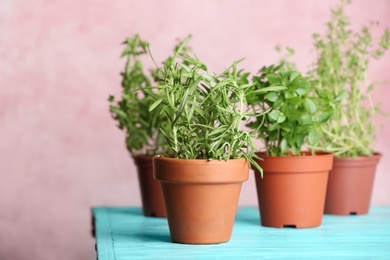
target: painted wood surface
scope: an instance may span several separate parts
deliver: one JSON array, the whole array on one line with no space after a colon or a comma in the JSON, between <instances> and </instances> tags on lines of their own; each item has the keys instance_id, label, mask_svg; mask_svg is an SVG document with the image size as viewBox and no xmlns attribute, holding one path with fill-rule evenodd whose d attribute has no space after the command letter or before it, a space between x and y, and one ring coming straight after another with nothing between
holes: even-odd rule
<instances>
[{"instance_id":1,"label":"painted wood surface","mask_svg":"<svg viewBox=\"0 0 390 260\"><path fill-rule=\"evenodd\" d=\"M119 260L126 259L258 259L390 259L390 207L373 207L368 215L358 216L338 216L324 215L322 225L315 228L305 229L285 228L281 229L262 227L260 223L258 209L254 207L239 208L236 218L231 240L227 243L210 245L188 245L171 243L168 226L166 218L158 218L144 217L140 208L105 208L101 207L93 209L95 220L98 260L113 259Z\"/></svg>"}]
</instances>

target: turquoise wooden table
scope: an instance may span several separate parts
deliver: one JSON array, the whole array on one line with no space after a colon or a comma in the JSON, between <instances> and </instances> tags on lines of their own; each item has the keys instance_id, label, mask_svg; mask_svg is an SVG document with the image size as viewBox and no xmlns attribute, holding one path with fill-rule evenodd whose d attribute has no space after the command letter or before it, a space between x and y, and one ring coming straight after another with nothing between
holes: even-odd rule
<instances>
[{"instance_id":1,"label":"turquoise wooden table","mask_svg":"<svg viewBox=\"0 0 390 260\"><path fill-rule=\"evenodd\" d=\"M112 259L118 260L131 259L264 259L383 259L390 260L390 207L373 207L368 215L360 216L338 216L324 215L322 226L316 228L302 229L287 228L279 229L263 227L259 224L259 213L257 208L247 207L238 209L231 239L228 243L209 245L188 245L172 243L170 239L167 220L163 218L144 217L140 208L107 208L102 207L93 209L97 254L99 260Z\"/></svg>"}]
</instances>

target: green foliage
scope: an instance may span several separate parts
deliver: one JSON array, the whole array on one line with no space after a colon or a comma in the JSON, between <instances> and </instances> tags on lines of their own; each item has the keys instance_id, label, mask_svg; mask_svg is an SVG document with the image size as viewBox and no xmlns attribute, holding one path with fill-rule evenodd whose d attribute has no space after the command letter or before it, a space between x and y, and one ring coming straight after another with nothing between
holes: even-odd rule
<instances>
[{"instance_id":1,"label":"green foliage","mask_svg":"<svg viewBox=\"0 0 390 260\"><path fill-rule=\"evenodd\" d=\"M172 157L187 159L227 160L234 158L245 158L261 171L260 167L253 160L256 148L253 142L253 133L242 130L242 124L254 115L246 111L247 99L251 92L251 85L247 80L249 73L238 71L237 66L238 62L234 62L232 66L219 75L211 75L206 65L197 58L184 49L190 37L187 37L185 41L177 48L172 58L165 62L163 67L159 68L159 73L162 77L155 96L156 101L149 109L153 111L157 105L163 105L162 110L168 119L161 128L173 153ZM259 115L263 115L257 111Z\"/></svg>"},{"instance_id":2,"label":"green foliage","mask_svg":"<svg viewBox=\"0 0 390 260\"><path fill-rule=\"evenodd\" d=\"M371 97L371 92L375 85L369 84L366 75L370 60L380 58L390 46L389 30L386 30L378 43L374 44L370 30L374 24L363 27L359 32L353 32L350 28L349 18L345 15L344 8L350 1L340 0L336 9L332 10L332 16L327 25L327 30L324 35L314 34L314 45L317 51L318 58L309 74L315 81L315 85L319 97L323 91L331 92L333 96L331 102L335 112L333 118L321 130L323 137L318 144L312 147L332 153L339 157L352 157L366 155L372 155L375 137L374 119L380 110L379 106L375 105Z\"/></svg>"},{"instance_id":3,"label":"green foliage","mask_svg":"<svg viewBox=\"0 0 390 260\"><path fill-rule=\"evenodd\" d=\"M117 101L113 96L109 96L110 110L112 117L119 122L118 128L126 131L126 146L130 153L134 156L142 154L147 155L153 155L159 153L165 152L167 148L163 137L159 130L160 124L164 119L157 110L150 112L149 107L155 102L151 95L152 94L148 89L151 84L149 79L144 73L142 63L139 58L143 55L148 54L149 44L141 39L138 34L132 38L128 38L122 43L126 46L121 55L126 58L125 70L121 73L122 79L122 93L121 98Z\"/></svg>"},{"instance_id":4,"label":"green foliage","mask_svg":"<svg viewBox=\"0 0 390 260\"><path fill-rule=\"evenodd\" d=\"M277 66L263 67L253 79L253 95L250 100L251 107L255 110L259 107L263 111L270 110L271 112L248 124L249 127L256 130L259 138L263 140L267 155L274 156L283 156L291 154L296 155L300 154L302 146L306 143L311 145L315 145L319 142L321 135L320 127L332 116L332 109L328 106L326 102L331 96L323 96L321 100L311 96L311 83L308 78L304 77L298 72L294 70L289 70L285 68L284 64ZM271 89L275 91L272 92L266 92Z\"/></svg>"}]
</instances>

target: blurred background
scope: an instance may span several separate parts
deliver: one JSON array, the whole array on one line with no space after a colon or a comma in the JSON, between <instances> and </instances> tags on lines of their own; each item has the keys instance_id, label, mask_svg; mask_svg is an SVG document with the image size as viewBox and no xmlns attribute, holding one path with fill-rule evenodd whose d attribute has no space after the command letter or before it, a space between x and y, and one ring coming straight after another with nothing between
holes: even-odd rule
<instances>
[{"instance_id":1,"label":"blurred background","mask_svg":"<svg viewBox=\"0 0 390 260\"><path fill-rule=\"evenodd\" d=\"M208 0L193 1L189 0L142 1L130 0L73 0L63 1L41 0L30 1L14 0L0 0L0 259L95 259L94 240L91 236L91 208L95 206L141 206L140 197L134 164L125 147L124 135L116 126L109 113L107 99L110 94L120 95L120 74L126 61L119 58L124 38L138 33L151 44L151 49L158 64L170 55L174 45L189 34L194 35L190 43L198 57L208 65L211 71L219 72L236 60L246 57L241 66L254 73L264 65L275 63L281 56L275 52L275 45L290 46L296 50L295 60L300 70L305 71L314 59L312 33L323 33L330 16L330 8L337 4L336 0L321 1L303 0ZM373 205L390 205L390 127L389 118L381 118L384 128L378 129L376 149L384 154L378 168L372 200ZM346 9L354 25L359 28L371 21L379 21L381 31L390 27L390 0L356 0ZM385 111L390 111L390 56L388 52L381 61L370 64L369 78L384 84L374 93ZM252 173L242 190L240 204L257 206L256 190ZM154 64L145 62L151 68Z\"/></svg>"}]
</instances>

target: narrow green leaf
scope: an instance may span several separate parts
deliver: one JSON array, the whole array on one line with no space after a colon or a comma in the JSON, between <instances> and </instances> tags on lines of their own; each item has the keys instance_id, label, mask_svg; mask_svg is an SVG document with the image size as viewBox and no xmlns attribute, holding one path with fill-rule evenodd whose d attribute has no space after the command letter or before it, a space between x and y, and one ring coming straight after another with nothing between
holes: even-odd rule
<instances>
[{"instance_id":1,"label":"narrow green leaf","mask_svg":"<svg viewBox=\"0 0 390 260\"><path fill-rule=\"evenodd\" d=\"M287 89L287 87L285 86L269 86L271 87L266 87L259 89L253 91L253 93L258 93L258 94L267 92L272 91L278 91Z\"/></svg>"},{"instance_id":2,"label":"narrow green leaf","mask_svg":"<svg viewBox=\"0 0 390 260\"><path fill-rule=\"evenodd\" d=\"M149 111L153 111L163 100L163 98L161 98L159 99L152 104L149 109Z\"/></svg>"}]
</instances>

